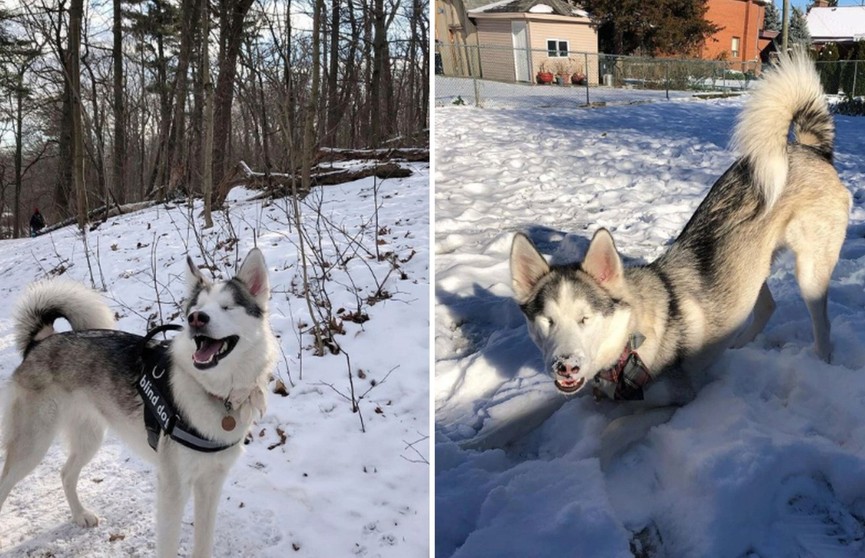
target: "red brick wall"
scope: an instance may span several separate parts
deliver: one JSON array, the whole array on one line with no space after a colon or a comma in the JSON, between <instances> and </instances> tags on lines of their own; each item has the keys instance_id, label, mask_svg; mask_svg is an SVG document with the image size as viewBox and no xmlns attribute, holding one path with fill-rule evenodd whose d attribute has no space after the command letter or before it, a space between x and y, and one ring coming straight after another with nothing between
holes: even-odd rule
<instances>
[{"instance_id":1,"label":"red brick wall","mask_svg":"<svg viewBox=\"0 0 865 558\"><path fill-rule=\"evenodd\" d=\"M707 38L700 56L705 59L714 59L723 58L729 60L752 61L759 58L758 34L763 25L765 10L763 5L754 0L707 0L708 9L705 16L707 20L722 28L719 32ZM735 57L731 53L733 37L739 37L739 55Z\"/></svg>"}]
</instances>

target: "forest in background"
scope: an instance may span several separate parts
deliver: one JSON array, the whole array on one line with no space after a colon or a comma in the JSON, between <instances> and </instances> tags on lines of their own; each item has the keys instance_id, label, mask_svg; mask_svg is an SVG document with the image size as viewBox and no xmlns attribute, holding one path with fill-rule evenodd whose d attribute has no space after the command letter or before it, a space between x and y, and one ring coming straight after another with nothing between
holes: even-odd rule
<instances>
[{"instance_id":1,"label":"forest in background","mask_svg":"<svg viewBox=\"0 0 865 558\"><path fill-rule=\"evenodd\" d=\"M50 224L74 217L83 230L95 210L192 194L219 208L240 166L284 188L309 189L319 149L326 147L354 149L422 145L428 144L429 0L114 0L110 1L40 0L0 4L0 201L3 237L27 236L30 213L38 206Z\"/></svg>"}]
</instances>

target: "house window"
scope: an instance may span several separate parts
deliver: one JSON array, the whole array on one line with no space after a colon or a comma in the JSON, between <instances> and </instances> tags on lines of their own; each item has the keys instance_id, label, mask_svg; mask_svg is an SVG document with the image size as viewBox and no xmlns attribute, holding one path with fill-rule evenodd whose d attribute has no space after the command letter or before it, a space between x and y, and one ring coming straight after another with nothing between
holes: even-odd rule
<instances>
[{"instance_id":1,"label":"house window","mask_svg":"<svg viewBox=\"0 0 865 558\"><path fill-rule=\"evenodd\" d=\"M740 54L740 37L732 37L731 53L734 58L738 58Z\"/></svg>"},{"instance_id":2,"label":"house window","mask_svg":"<svg viewBox=\"0 0 865 558\"><path fill-rule=\"evenodd\" d=\"M551 39L547 41L547 49L549 57L568 57L569 47L569 42L566 40Z\"/></svg>"}]
</instances>

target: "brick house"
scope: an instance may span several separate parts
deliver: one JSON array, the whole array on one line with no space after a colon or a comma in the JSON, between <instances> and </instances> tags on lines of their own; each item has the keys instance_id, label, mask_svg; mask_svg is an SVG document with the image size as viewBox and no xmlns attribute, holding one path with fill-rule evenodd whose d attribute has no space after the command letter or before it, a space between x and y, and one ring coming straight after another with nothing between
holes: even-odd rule
<instances>
[{"instance_id":1,"label":"brick house","mask_svg":"<svg viewBox=\"0 0 865 558\"><path fill-rule=\"evenodd\" d=\"M707 0L708 9L704 17L709 21L720 27L719 31L707 38L700 52L700 57L704 59L723 60L746 63L759 61L761 51L772 39L762 32L764 23L766 0Z\"/></svg>"}]
</instances>

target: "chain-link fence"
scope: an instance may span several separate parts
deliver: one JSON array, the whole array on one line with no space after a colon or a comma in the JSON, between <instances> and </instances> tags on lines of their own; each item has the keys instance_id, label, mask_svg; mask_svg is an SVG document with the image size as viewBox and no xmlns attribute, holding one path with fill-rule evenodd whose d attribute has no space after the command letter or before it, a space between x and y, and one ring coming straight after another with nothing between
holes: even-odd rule
<instances>
[{"instance_id":1,"label":"chain-link fence","mask_svg":"<svg viewBox=\"0 0 865 558\"><path fill-rule=\"evenodd\" d=\"M690 96L696 94L715 94L746 90L760 72L760 63L623 56L592 53L522 49L500 46L452 46L438 45L436 51L436 105L463 104L504 106L531 101L542 104L570 104L587 105Z\"/></svg>"}]
</instances>

